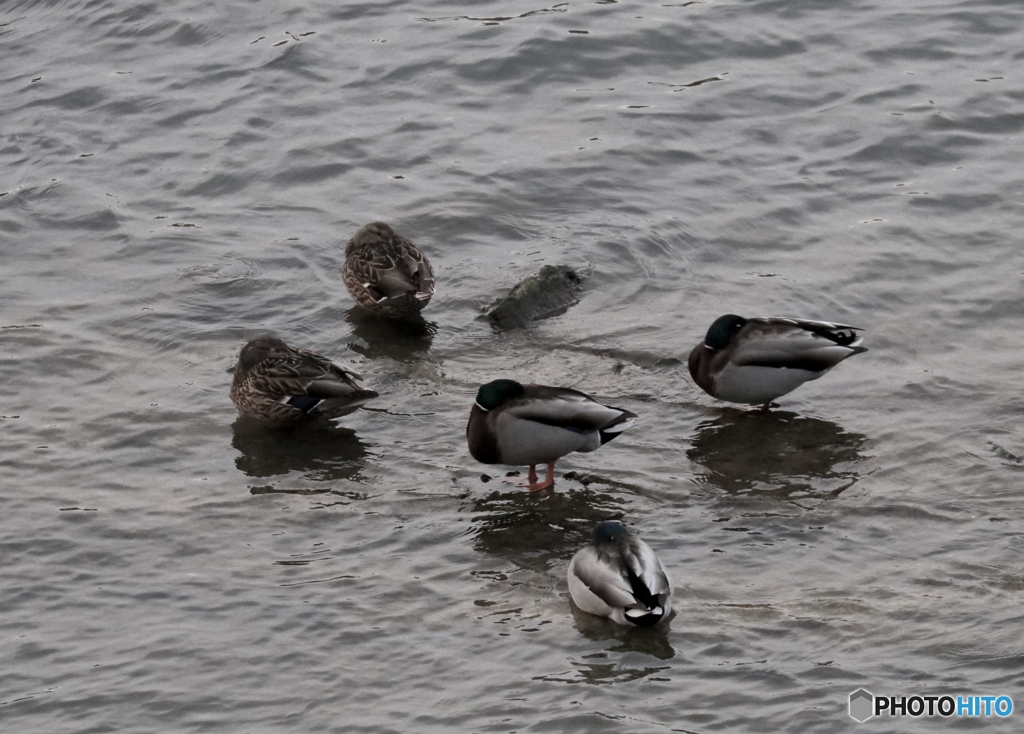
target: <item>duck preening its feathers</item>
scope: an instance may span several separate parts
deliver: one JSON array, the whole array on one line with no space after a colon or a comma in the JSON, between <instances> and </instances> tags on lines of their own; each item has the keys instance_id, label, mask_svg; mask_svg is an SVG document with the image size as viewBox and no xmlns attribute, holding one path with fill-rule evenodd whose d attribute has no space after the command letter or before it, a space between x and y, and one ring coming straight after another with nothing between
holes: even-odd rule
<instances>
[{"instance_id":1,"label":"duck preening its feathers","mask_svg":"<svg viewBox=\"0 0 1024 734\"><path fill-rule=\"evenodd\" d=\"M622 523L608 520L597 525L594 531L593 543L577 552L570 561L567 574L570 595L574 603L585 612L606 617L621 625L651 626L666 618L671 612L672 584L662 564L648 545L632 535Z\"/></svg>"},{"instance_id":2,"label":"duck preening its feathers","mask_svg":"<svg viewBox=\"0 0 1024 734\"><path fill-rule=\"evenodd\" d=\"M261 336L250 341L242 349L234 373L230 396L241 413L274 424L287 424L308 415L321 415L331 419L353 412L369 400L379 396L375 391L358 386L359 375L313 352L290 347L277 337Z\"/></svg>"},{"instance_id":3,"label":"duck preening its feathers","mask_svg":"<svg viewBox=\"0 0 1024 734\"><path fill-rule=\"evenodd\" d=\"M636 416L629 411L603 405L577 390L539 385L524 385L512 380L497 380L480 387L467 425L467 436L470 452L476 460L488 464L530 465L528 490L534 491L551 487L554 483L554 462L572 452L591 452L611 440L633 425ZM537 483L536 464L547 464L547 475L544 483Z\"/></svg>"},{"instance_id":4,"label":"duck preening its feathers","mask_svg":"<svg viewBox=\"0 0 1024 734\"><path fill-rule=\"evenodd\" d=\"M346 258L342 273L345 285L357 303L368 310L388 316L405 316L417 313L428 303L434 292L434 277L430 262L421 250L410 240L395 233L390 226L382 222L374 222L361 227L346 245Z\"/></svg>"},{"instance_id":5,"label":"duck preening its feathers","mask_svg":"<svg viewBox=\"0 0 1024 734\"><path fill-rule=\"evenodd\" d=\"M847 357L867 351L855 327L837 323L774 317L745 318L729 314L717 319L708 330L705 340L690 352L688 363L690 373L697 385L710 395L729 402L764 404L790 392L806 382L820 377Z\"/></svg>"}]
</instances>

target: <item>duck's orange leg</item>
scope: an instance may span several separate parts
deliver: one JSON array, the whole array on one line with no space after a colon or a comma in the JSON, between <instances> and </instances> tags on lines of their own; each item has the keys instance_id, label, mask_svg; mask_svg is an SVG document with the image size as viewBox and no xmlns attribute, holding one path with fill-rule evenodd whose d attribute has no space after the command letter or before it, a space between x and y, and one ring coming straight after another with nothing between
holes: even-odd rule
<instances>
[{"instance_id":1,"label":"duck's orange leg","mask_svg":"<svg viewBox=\"0 0 1024 734\"><path fill-rule=\"evenodd\" d=\"M545 479L543 483L538 483L535 466L530 466L529 477L530 483L525 487L528 491L533 492L554 487L554 466L555 462L547 462L547 470Z\"/></svg>"}]
</instances>

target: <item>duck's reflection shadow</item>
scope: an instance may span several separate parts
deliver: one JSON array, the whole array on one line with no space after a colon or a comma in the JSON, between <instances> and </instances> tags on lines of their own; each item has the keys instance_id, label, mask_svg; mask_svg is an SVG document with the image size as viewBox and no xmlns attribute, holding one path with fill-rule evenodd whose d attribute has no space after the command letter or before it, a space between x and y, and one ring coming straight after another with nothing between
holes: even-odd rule
<instances>
[{"instance_id":1,"label":"duck's reflection shadow","mask_svg":"<svg viewBox=\"0 0 1024 734\"><path fill-rule=\"evenodd\" d=\"M546 573L555 562L567 562L574 552L590 542L594 526L603 520L622 519L625 511L621 501L611 495L584 488L555 489L532 493L503 486L484 498L472 500L474 543L477 550L507 560L520 567Z\"/></svg>"},{"instance_id":2,"label":"duck's reflection shadow","mask_svg":"<svg viewBox=\"0 0 1024 734\"><path fill-rule=\"evenodd\" d=\"M368 454L366 446L351 429L338 426L323 418L316 418L286 427L270 427L256 420L241 416L232 425L233 432L232 445L240 454L236 457L236 467L248 476L255 478L281 477L295 475L307 482L329 482L337 480L358 480ZM317 491L329 491L325 486Z\"/></svg>"},{"instance_id":3,"label":"duck's reflection shadow","mask_svg":"<svg viewBox=\"0 0 1024 734\"><path fill-rule=\"evenodd\" d=\"M613 495L583 487L562 487L535 493L503 487L482 498L472 499L474 546L478 551L507 560L518 567L550 575L554 566L564 567L575 552L591 542L595 525L604 520L623 520L627 509L623 501ZM577 630L593 641L613 640L619 643L610 647L607 653L641 652L662 659L672 658L675 652L668 641L669 621L650 628L622 627L602 618L580 611L566 596L565 603L572 612ZM628 668L619 661L599 662L605 653L598 653L574 664L583 680L592 683L607 683L646 677L663 669L658 667Z\"/></svg>"},{"instance_id":4,"label":"duck's reflection shadow","mask_svg":"<svg viewBox=\"0 0 1024 734\"><path fill-rule=\"evenodd\" d=\"M847 431L833 422L785 411L746 411L727 409L720 416L699 425L687 457L705 469L696 476L702 484L728 493L778 499L797 500L804 497L822 499L834 497L849 487L860 477L855 465L864 459L861 451L868 439L864 435Z\"/></svg>"},{"instance_id":5,"label":"duck's reflection shadow","mask_svg":"<svg viewBox=\"0 0 1024 734\"><path fill-rule=\"evenodd\" d=\"M580 633L592 641L599 642L607 640L616 640L619 644L608 648L609 653L637 652L653 656L663 660L673 658L675 652L668 638L672 621L677 614L673 611L669 618L651 627L627 627L616 624L605 618L583 612L570 602L574 625Z\"/></svg>"},{"instance_id":6,"label":"duck's reflection shadow","mask_svg":"<svg viewBox=\"0 0 1024 734\"><path fill-rule=\"evenodd\" d=\"M433 337L437 330L436 324L425 321L421 315L416 314L400 319L387 318L367 312L357 306L346 311L345 317L350 325L354 340L350 345L351 349L370 359L385 357L398 361L411 361L425 355L431 349Z\"/></svg>"}]
</instances>

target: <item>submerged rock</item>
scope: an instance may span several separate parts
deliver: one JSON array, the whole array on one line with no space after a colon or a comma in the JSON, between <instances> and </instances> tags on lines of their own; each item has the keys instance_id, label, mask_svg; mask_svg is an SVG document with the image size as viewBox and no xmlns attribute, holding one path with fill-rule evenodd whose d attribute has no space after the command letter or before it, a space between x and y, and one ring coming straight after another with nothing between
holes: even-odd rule
<instances>
[{"instance_id":1,"label":"submerged rock","mask_svg":"<svg viewBox=\"0 0 1024 734\"><path fill-rule=\"evenodd\" d=\"M559 315L565 312L578 301L578 295L582 288L582 278L574 269L563 265L544 265L537 275L528 277L515 286L509 294L494 304L487 312L487 317L495 326L506 329L522 327L531 322Z\"/></svg>"}]
</instances>

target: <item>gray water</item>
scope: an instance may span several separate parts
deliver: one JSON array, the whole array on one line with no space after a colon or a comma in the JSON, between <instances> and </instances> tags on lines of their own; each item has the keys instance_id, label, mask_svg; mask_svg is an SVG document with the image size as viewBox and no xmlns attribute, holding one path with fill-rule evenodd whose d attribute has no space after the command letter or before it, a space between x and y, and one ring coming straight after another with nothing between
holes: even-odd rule
<instances>
[{"instance_id":1,"label":"gray water","mask_svg":"<svg viewBox=\"0 0 1024 734\"><path fill-rule=\"evenodd\" d=\"M781 732L1019 730L1020 710L1005 719L849 719L846 697L861 686L878 695L1011 695L1024 708L1021 379L1024 6L1015 0L600 2L165 2L5 0L0 6L0 359L1 725L4 732ZM499 481L506 468L478 465L465 449L464 426L478 384L500 377L576 387L640 415L637 426L600 451L561 460L556 491L531 495ZM684 360L715 317L727 312L837 320L863 327L869 349L764 413L717 402L692 385ZM382 397L341 422L273 432L241 421L227 396L232 364L246 339L267 331L353 366ZM598 519L621 518L654 548L674 578L676 616L657 630L622 630L571 609L563 574ZM381 218L429 252L439 284L419 332L360 319L340 279L344 243L360 225ZM580 304L527 330L495 331L480 311L543 264L568 264L587 276Z\"/></svg>"}]
</instances>

